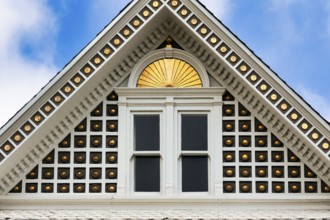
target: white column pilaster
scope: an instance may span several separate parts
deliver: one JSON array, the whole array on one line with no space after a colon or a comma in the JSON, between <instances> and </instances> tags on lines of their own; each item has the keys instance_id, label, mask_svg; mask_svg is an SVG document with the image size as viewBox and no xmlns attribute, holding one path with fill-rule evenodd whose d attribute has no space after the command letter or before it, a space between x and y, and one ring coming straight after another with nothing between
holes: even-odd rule
<instances>
[{"instance_id":1,"label":"white column pilaster","mask_svg":"<svg viewBox=\"0 0 330 220\"><path fill-rule=\"evenodd\" d=\"M223 105L222 100L222 96L218 96L220 97L215 97L215 99L213 105L212 121L213 125L212 133L213 139L213 152L211 152L212 158L211 160L213 164L212 164L214 180L214 192L213 192L215 196L221 195L222 190L223 186L222 182L223 170L222 165L223 167L222 160L222 145L223 141L222 134L222 107Z\"/></svg>"},{"instance_id":2,"label":"white column pilaster","mask_svg":"<svg viewBox=\"0 0 330 220\"><path fill-rule=\"evenodd\" d=\"M127 158L128 140L126 129L127 120L129 120L129 114L127 110L127 106L126 97L119 97L118 107L119 111L118 130L118 173L117 194L119 196L128 196L129 191L128 184L126 177L130 176L129 175L128 171L129 173L128 167L129 169L129 163L127 162L128 158Z\"/></svg>"},{"instance_id":3,"label":"white column pilaster","mask_svg":"<svg viewBox=\"0 0 330 220\"><path fill-rule=\"evenodd\" d=\"M174 125L174 98L172 97L167 97L165 105L166 110L165 113L165 123L164 123L166 127L165 142L165 147L164 151L165 153L164 157L166 158L165 163L166 168L165 171L165 195L168 196L173 196L174 194L174 179L175 167L174 165L176 162L174 150L175 143L174 142L174 129L173 131Z\"/></svg>"}]
</instances>

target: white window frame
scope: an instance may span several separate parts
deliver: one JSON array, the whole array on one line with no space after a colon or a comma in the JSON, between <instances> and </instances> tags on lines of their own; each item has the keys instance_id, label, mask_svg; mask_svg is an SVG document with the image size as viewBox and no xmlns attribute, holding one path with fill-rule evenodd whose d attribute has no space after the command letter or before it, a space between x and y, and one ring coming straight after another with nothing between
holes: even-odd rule
<instances>
[{"instance_id":1,"label":"white window frame","mask_svg":"<svg viewBox=\"0 0 330 220\"><path fill-rule=\"evenodd\" d=\"M144 198L201 198L201 196L208 198L221 195L222 185L222 173L214 166L221 167L222 149L221 151L222 135L222 124L221 120L222 112L222 96L225 90L222 88L203 88L195 89L173 88L146 89L140 88L118 88L114 91L119 95L119 115L118 138L118 168L119 166L117 193L115 197ZM208 114L208 153L209 158L208 171L208 192L182 192L181 187L181 164L178 158L181 148L180 137L178 136L179 122L179 118L181 113L194 114ZM133 118L134 114L142 114L146 115L149 114L160 114L161 128L161 135L160 133L162 159L161 166L161 193L145 192L134 192L134 165L132 161L133 153Z\"/></svg>"}]
</instances>

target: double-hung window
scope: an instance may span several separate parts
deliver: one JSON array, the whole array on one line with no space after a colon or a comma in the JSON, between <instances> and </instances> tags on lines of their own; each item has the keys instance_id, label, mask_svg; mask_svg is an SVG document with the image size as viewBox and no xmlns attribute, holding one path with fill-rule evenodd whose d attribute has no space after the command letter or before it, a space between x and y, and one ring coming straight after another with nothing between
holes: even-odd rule
<instances>
[{"instance_id":1,"label":"double-hung window","mask_svg":"<svg viewBox=\"0 0 330 220\"><path fill-rule=\"evenodd\" d=\"M206 196L219 194L222 190L221 179L222 174L215 172L215 166L221 166L221 115L221 95L223 90L218 88L193 90L185 89L139 89L119 88L115 91L119 94L120 105L119 148L119 164L122 170L119 174L118 181L119 195L146 196L189 197L201 193Z\"/></svg>"},{"instance_id":2,"label":"double-hung window","mask_svg":"<svg viewBox=\"0 0 330 220\"><path fill-rule=\"evenodd\" d=\"M160 114L133 114L134 132L134 149L133 153L134 167L134 192L160 192L161 185L160 174L161 155L160 150Z\"/></svg>"},{"instance_id":3,"label":"double-hung window","mask_svg":"<svg viewBox=\"0 0 330 220\"><path fill-rule=\"evenodd\" d=\"M181 170L182 174L181 175L181 188L182 192L208 192L208 185L209 180L208 169L208 114L191 114L184 113L180 114L181 128L181 138L180 155L182 167Z\"/></svg>"},{"instance_id":4,"label":"double-hung window","mask_svg":"<svg viewBox=\"0 0 330 220\"><path fill-rule=\"evenodd\" d=\"M135 182L134 184L134 188L136 192L160 192L160 163L161 159L160 150L160 115L156 114L150 115L139 114L135 114L134 118L134 175Z\"/></svg>"}]
</instances>

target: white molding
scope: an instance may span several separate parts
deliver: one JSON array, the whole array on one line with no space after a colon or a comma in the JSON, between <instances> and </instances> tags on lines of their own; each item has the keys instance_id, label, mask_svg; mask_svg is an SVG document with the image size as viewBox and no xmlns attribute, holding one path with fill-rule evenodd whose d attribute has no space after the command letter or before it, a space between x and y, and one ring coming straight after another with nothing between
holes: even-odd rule
<instances>
[{"instance_id":1,"label":"white molding","mask_svg":"<svg viewBox=\"0 0 330 220\"><path fill-rule=\"evenodd\" d=\"M207 87L206 88L210 86L210 82L208 76L208 75L202 63L195 57L193 55L182 50L177 49L173 48L163 48L165 49L161 49L151 52L141 59L133 69L130 78L129 77L128 87L133 88L135 88L137 84L138 79L144 69L151 63L160 59L169 58L176 58L185 61L195 68L201 79L203 87Z\"/></svg>"},{"instance_id":2,"label":"white molding","mask_svg":"<svg viewBox=\"0 0 330 220\"><path fill-rule=\"evenodd\" d=\"M206 197L184 198L161 198L156 199L152 198L132 198L128 199L123 197L103 196L93 195L93 199L87 199L83 196L72 196L68 197L64 195L50 199L49 197L38 198L34 198L31 195L19 198L0 198L1 209L48 209L84 209L112 209L117 210L121 208L128 209L139 209L148 207L148 209L173 209L192 208L215 209L224 208L228 209L232 208L237 209L273 209L271 210L282 209L301 210L312 209L319 210L324 209L329 210L330 199L324 200L315 198L311 198L308 194L303 198L284 199L279 196L278 198L266 199L255 199L247 197L243 199L222 199Z\"/></svg>"},{"instance_id":3,"label":"white molding","mask_svg":"<svg viewBox=\"0 0 330 220\"><path fill-rule=\"evenodd\" d=\"M173 174L174 170L173 165L173 161L169 160L166 160L166 165L167 169L165 171L165 177L166 175L165 184L165 189L164 193L169 196L174 196L175 194L175 185L176 179L174 175ZM172 97L167 98L165 105L166 119L167 124L168 123L173 123L174 122L175 116L174 107L175 105L174 98ZM166 131L165 136L168 138L165 138L165 146L171 146L175 146L175 144L173 128L174 125L172 124L172 126L166 126ZM165 157L170 157L175 155L175 149L168 147L167 147L165 153ZM172 170L167 168L172 167Z\"/></svg>"},{"instance_id":4,"label":"white molding","mask_svg":"<svg viewBox=\"0 0 330 220\"><path fill-rule=\"evenodd\" d=\"M222 96L226 89L222 88L193 88L195 89L189 88L114 88L115 92L120 96L122 96L127 97L127 96L136 98L141 97L162 97L166 98L168 96L173 96L182 98L183 97L207 97L205 98L212 96Z\"/></svg>"}]
</instances>

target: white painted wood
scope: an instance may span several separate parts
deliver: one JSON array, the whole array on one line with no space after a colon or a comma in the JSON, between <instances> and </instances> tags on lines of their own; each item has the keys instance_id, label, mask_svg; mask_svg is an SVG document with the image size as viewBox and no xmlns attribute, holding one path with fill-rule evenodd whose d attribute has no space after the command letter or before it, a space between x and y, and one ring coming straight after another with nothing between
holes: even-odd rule
<instances>
[{"instance_id":1,"label":"white painted wood","mask_svg":"<svg viewBox=\"0 0 330 220\"><path fill-rule=\"evenodd\" d=\"M165 156L167 159L165 163L165 168L166 166L165 172L166 176L165 177L165 195L170 197L175 195L175 185L176 177L175 179L176 168L173 166L174 162L175 149L171 146L175 146L174 135L174 116L175 118L174 107L175 103L174 101L174 97L167 97L166 100L165 105L166 111L165 109L166 121L166 130L165 137L166 135L165 142Z\"/></svg>"},{"instance_id":2,"label":"white painted wood","mask_svg":"<svg viewBox=\"0 0 330 220\"><path fill-rule=\"evenodd\" d=\"M222 170L223 165L222 160L223 156L222 155L223 138L222 132L223 134L222 127L222 107L223 105L222 100L222 96L217 96L213 105L214 105L214 109L211 116L212 120L213 121L211 130L212 134L212 140L213 142L211 146L214 147L211 149L212 161L211 159L212 164L213 170L212 170L214 178L214 195L218 195L222 194L223 184L222 185L223 168ZM221 167L221 169L217 169L217 167Z\"/></svg>"},{"instance_id":3,"label":"white painted wood","mask_svg":"<svg viewBox=\"0 0 330 220\"><path fill-rule=\"evenodd\" d=\"M124 97L120 96L118 102L118 111L120 112L119 116L118 125L118 174L117 194L121 196L125 196L126 194L128 184L127 183L126 175L127 171L126 169L129 168L128 163L127 165L126 159L128 156L127 148L126 147L128 143L127 142L128 139L127 132L124 128L127 126L128 115L127 110L126 97Z\"/></svg>"}]
</instances>

